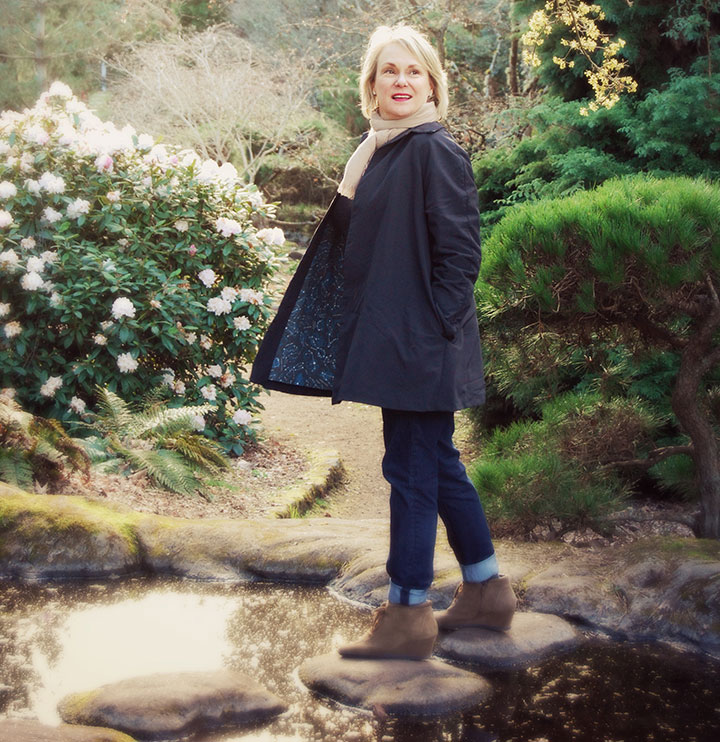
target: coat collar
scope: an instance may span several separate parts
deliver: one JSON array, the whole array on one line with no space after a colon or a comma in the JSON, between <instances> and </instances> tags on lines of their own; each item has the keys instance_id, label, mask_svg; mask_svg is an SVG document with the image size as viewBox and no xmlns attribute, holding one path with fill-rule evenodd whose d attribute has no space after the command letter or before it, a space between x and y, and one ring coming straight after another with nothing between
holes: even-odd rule
<instances>
[{"instance_id":1,"label":"coat collar","mask_svg":"<svg viewBox=\"0 0 720 742\"><path fill-rule=\"evenodd\" d=\"M433 133L444 128L442 124L436 121L419 125L405 130L393 138L382 147L385 147L394 144L406 137L416 133Z\"/></svg>"}]
</instances>

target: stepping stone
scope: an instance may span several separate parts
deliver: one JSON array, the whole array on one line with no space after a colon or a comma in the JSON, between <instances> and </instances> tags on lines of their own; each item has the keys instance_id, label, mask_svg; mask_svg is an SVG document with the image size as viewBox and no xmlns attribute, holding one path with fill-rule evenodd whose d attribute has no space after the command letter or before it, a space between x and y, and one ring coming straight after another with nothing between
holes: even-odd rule
<instances>
[{"instance_id":1,"label":"stepping stone","mask_svg":"<svg viewBox=\"0 0 720 742\"><path fill-rule=\"evenodd\" d=\"M502 669L522 667L533 663L549 655L575 648L584 639L570 623L555 615L530 612L521 612L514 615L512 627L507 633L476 628L467 628L441 634L436 645L436 652L442 656L480 665L485 669Z\"/></svg>"},{"instance_id":2,"label":"stepping stone","mask_svg":"<svg viewBox=\"0 0 720 742\"><path fill-rule=\"evenodd\" d=\"M228 670L213 672L197 672L158 674L128 679L116 683L105 685L94 691L71 694L63 699L58 706L61 718L68 723L99 725L121 730L144 740L150 740L180 737L190 732L194 733L228 727L238 727L266 721L287 709L286 704L246 675Z\"/></svg>"},{"instance_id":3,"label":"stepping stone","mask_svg":"<svg viewBox=\"0 0 720 742\"><path fill-rule=\"evenodd\" d=\"M453 667L437 660L412 661L404 660L342 658L337 652L307 659L299 668L299 677L310 689L339 702L397 716L438 716L469 709L483 702L492 692L490 684L483 678L473 673Z\"/></svg>"},{"instance_id":4,"label":"stepping stone","mask_svg":"<svg viewBox=\"0 0 720 742\"><path fill-rule=\"evenodd\" d=\"M56 727L45 725L37 721L8 719L0 721L0 742L135 742L131 737L119 731L97 727L69 725L63 724Z\"/></svg>"}]
</instances>

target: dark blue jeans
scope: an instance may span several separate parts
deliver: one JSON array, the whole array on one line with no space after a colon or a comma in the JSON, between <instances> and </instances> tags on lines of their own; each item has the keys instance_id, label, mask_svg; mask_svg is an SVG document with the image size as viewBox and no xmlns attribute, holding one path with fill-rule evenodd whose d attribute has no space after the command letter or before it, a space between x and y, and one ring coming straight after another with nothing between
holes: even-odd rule
<instances>
[{"instance_id":1,"label":"dark blue jeans","mask_svg":"<svg viewBox=\"0 0 720 742\"><path fill-rule=\"evenodd\" d=\"M438 514L445 525L450 545L460 565L475 564L493 555L494 551L486 518L476 490L468 478L452 440L454 429L454 412L419 412L382 409L385 450L382 467L384 476L391 486L390 503L391 522L390 552L387 564L387 571L393 583L407 589L428 589L433 579L433 562Z\"/></svg>"}]
</instances>

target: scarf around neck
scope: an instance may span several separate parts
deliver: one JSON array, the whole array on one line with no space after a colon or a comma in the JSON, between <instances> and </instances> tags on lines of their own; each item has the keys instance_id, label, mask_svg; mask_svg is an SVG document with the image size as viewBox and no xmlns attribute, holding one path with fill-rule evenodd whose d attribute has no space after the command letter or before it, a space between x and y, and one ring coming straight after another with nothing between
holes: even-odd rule
<instances>
[{"instance_id":1,"label":"scarf around neck","mask_svg":"<svg viewBox=\"0 0 720 742\"><path fill-rule=\"evenodd\" d=\"M417 112L405 118L389 120L382 119L377 111L373 112L370 122L371 126L367 137L360 144L348 160L338 192L349 199L353 199L358 184L367 167L369 162L375 151L406 130L422 124L438 121L437 109L434 102L427 102L421 106Z\"/></svg>"}]
</instances>

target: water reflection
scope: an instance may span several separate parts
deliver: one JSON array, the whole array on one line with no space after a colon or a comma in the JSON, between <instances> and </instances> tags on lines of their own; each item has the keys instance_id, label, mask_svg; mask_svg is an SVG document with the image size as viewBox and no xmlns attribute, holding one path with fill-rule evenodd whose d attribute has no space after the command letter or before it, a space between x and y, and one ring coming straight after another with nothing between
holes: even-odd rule
<instances>
[{"instance_id":1,"label":"water reflection","mask_svg":"<svg viewBox=\"0 0 720 742\"><path fill-rule=\"evenodd\" d=\"M177 581L132 580L104 585L47 587L0 585L0 716L27 715L48 723L57 723L56 704L64 695L136 675L231 668L248 674L292 705L289 711L264 728L199 737L196 742L586 742L716 742L720 737L720 662L666 648L592 643L578 651L524 670L488 675L496 691L487 703L465 714L432 720L376 718L372 714L333 703L309 693L297 679L296 669L305 658L330 651L336 644L361 632L368 624L369 614L321 589L288 586L200 584Z\"/></svg>"}]
</instances>

